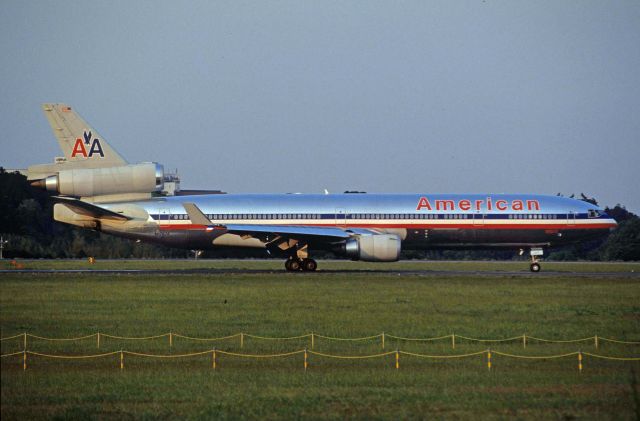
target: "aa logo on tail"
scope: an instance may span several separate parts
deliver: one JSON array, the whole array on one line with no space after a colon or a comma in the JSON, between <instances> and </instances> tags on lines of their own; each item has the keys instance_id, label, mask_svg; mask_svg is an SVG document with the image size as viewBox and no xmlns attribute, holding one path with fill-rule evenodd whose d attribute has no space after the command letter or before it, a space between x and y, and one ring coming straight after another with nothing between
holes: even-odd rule
<instances>
[{"instance_id":1,"label":"aa logo on tail","mask_svg":"<svg viewBox=\"0 0 640 421\"><path fill-rule=\"evenodd\" d=\"M104 154L99 139L97 138L92 139L92 135L91 131L83 131L84 140L77 137L71 156L74 159L78 154L86 158L90 158L97 154L100 158L104 158ZM89 149L88 154L87 149Z\"/></svg>"}]
</instances>

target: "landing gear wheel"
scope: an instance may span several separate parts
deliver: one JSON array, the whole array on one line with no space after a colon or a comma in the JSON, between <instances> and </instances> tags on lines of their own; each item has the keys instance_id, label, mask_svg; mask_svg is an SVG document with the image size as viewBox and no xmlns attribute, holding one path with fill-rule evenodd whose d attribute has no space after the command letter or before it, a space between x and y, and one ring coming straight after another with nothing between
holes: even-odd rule
<instances>
[{"instance_id":1,"label":"landing gear wheel","mask_svg":"<svg viewBox=\"0 0 640 421\"><path fill-rule=\"evenodd\" d=\"M302 270L305 271L309 271L311 272L316 270L317 268L317 262L312 259L308 258L302 260Z\"/></svg>"},{"instance_id":2,"label":"landing gear wheel","mask_svg":"<svg viewBox=\"0 0 640 421\"><path fill-rule=\"evenodd\" d=\"M535 273L540 272L541 268L540 264L538 263L532 263L530 266L530 270Z\"/></svg>"},{"instance_id":3,"label":"landing gear wheel","mask_svg":"<svg viewBox=\"0 0 640 421\"><path fill-rule=\"evenodd\" d=\"M299 271L301 268L301 264L300 260L294 258L292 259L288 259L285 263L285 267L287 271Z\"/></svg>"}]
</instances>

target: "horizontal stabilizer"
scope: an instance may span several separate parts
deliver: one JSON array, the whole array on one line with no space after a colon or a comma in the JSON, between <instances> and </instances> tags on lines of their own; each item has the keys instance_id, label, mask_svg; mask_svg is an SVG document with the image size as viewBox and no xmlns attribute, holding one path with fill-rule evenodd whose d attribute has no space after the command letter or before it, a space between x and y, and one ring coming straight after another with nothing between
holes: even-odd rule
<instances>
[{"instance_id":1,"label":"horizontal stabilizer","mask_svg":"<svg viewBox=\"0 0 640 421\"><path fill-rule=\"evenodd\" d=\"M105 218L124 221L133 219L132 218L109 210L81 200L64 197L56 196L52 198L55 202L64 204L76 212L83 215L99 219L101 218Z\"/></svg>"}]
</instances>

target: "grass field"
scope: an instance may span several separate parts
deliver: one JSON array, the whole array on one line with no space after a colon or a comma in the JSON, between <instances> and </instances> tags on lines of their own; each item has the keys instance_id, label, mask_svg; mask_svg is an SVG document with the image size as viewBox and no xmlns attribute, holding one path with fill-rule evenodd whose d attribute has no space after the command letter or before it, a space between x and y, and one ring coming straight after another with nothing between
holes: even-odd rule
<instances>
[{"instance_id":1,"label":"grass field","mask_svg":"<svg viewBox=\"0 0 640 421\"><path fill-rule=\"evenodd\" d=\"M192 260L97 260L94 264L90 264L87 259L53 260L40 259L36 260L20 259L16 261L27 269L45 269L120 270L145 270L149 269L182 270L230 269L247 270L255 269L281 271L283 267L283 260L210 260L206 259ZM319 270L362 271L441 271L518 271L527 272L529 267L528 260L523 257L522 261L405 261L390 263L380 263L358 262L340 260L319 262ZM543 271L574 272L633 272L640 273L640 263L598 262L543 262ZM9 259L0 264L0 269L13 269Z\"/></svg>"},{"instance_id":2,"label":"grass field","mask_svg":"<svg viewBox=\"0 0 640 421\"><path fill-rule=\"evenodd\" d=\"M438 263L404 262L389 266L320 261L320 268L339 270L346 265L353 271L306 274L268 273L219 273L119 275L109 274L0 274L0 323L2 338L25 332L46 337L74 337L100 332L122 336L143 336L174 332L196 337L223 336L243 332L264 336L294 336L311 332L340 337L360 337L385 333L406 337L431 337L452 334L481 338L503 338L523 335L562 340L598 336L640 342L640 277L628 273L640 270L639 264L545 264L544 270L572 272L555 276L517 275L509 272L528 270L523 262L474 262ZM217 370L211 369L211 355L159 360L127 355L121 371L117 355L87 360L55 360L29 355L27 370L23 372L21 356L2 358L1 419L41 418L76 419L206 418L415 419L431 418L466 419L638 419L640 412L639 392L640 363L585 358L583 373L578 373L576 357L548 360L522 360L493 355L493 369L487 370L486 355L453 360L426 360L403 355L397 370L393 356L364 360L338 360L312 355L305 373L302 355L264 360L219 356ZM309 338L278 342L245 337L242 349L237 338L216 342L199 342L175 337L171 348L166 337L141 342L103 338L98 350L95 337L73 342L49 342L29 337L28 350L46 353L79 355L121 350L167 354L220 349L235 352L265 354L310 348ZM640 356L640 346L600 342L597 351L592 342L550 344L530 341L525 349L520 341L491 344L457 340L455 351L449 341L411 342L386 339L385 349L439 355L463 354L488 349L521 355L553 355L581 350L609 356ZM280 269L281 262L188 261L170 262L139 261L97 262L93 268L224 268ZM382 352L380 337L356 343L315 338L314 349L328 354L367 355ZM25 261L27 268L84 268L84 261ZM22 338L2 342L2 354L22 350ZM385 272L384 268L397 271L426 270L417 274ZM584 276L579 272L610 272L605 276ZM428 273L451 269L470 273ZM507 273L481 274L482 270Z\"/></svg>"}]
</instances>

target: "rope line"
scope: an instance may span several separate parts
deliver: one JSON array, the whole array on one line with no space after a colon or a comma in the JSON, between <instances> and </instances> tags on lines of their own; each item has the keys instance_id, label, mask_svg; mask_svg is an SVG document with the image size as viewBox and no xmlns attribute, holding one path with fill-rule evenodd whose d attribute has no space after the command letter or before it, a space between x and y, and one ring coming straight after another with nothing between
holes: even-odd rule
<instances>
[{"instance_id":1,"label":"rope line","mask_svg":"<svg viewBox=\"0 0 640 421\"><path fill-rule=\"evenodd\" d=\"M154 354L140 353L131 351L127 351L123 350L122 353L128 355L155 358L182 358L187 357L198 356L208 354L210 354L214 351L210 350L205 351L183 354L174 354L170 355L162 354Z\"/></svg>"},{"instance_id":2,"label":"rope line","mask_svg":"<svg viewBox=\"0 0 640 421\"><path fill-rule=\"evenodd\" d=\"M312 334L308 334L296 336L288 337L265 337L256 335L248 334L244 334L245 337L266 340L291 340L298 339L307 338L312 336ZM317 337L318 335L313 334Z\"/></svg>"},{"instance_id":3,"label":"rope line","mask_svg":"<svg viewBox=\"0 0 640 421\"><path fill-rule=\"evenodd\" d=\"M382 357L395 354L397 351L391 351L384 353L369 355L348 356L344 356L328 354L323 353L310 350L306 351L310 354L319 356L324 357L338 359L365 359Z\"/></svg>"},{"instance_id":4,"label":"rope line","mask_svg":"<svg viewBox=\"0 0 640 421\"><path fill-rule=\"evenodd\" d=\"M100 333L100 336L114 339L127 340L145 340L156 339L169 336L172 334L168 333L159 335L143 337L128 337L111 335L103 333ZM96 335L91 335L94 336Z\"/></svg>"},{"instance_id":5,"label":"rope line","mask_svg":"<svg viewBox=\"0 0 640 421\"><path fill-rule=\"evenodd\" d=\"M271 354L248 354L217 350L208 350L183 354L153 354L122 350L105 353L86 355L64 355L48 354L31 351L22 351L0 355L1 358L27 354L42 357L60 359L85 359L98 358L121 354L153 358L181 358L197 356L215 353L223 355L250 358L275 358L286 357L306 353L313 355L329 358L342 359L366 359L383 357L396 354L400 354L422 358L439 359L444 359L463 358L487 354L488 353L511 358L540 360L545 359L555 359L571 357L581 354L587 356L602 359L620 361L640 361L640 357L623 357L609 356L577 351L569 353L553 355L536 356L530 355L519 355L491 350L484 350L472 353L451 355L434 355L422 354L399 350L369 355L340 355L330 354L309 350L302 349L285 353Z\"/></svg>"},{"instance_id":6,"label":"rope line","mask_svg":"<svg viewBox=\"0 0 640 421\"><path fill-rule=\"evenodd\" d=\"M595 336L584 338L572 340L552 340L540 338L535 337L526 335L527 339L530 339L543 342L558 343L572 343L589 341L593 341L595 338ZM598 339L602 339L599 336Z\"/></svg>"},{"instance_id":7,"label":"rope line","mask_svg":"<svg viewBox=\"0 0 640 421\"><path fill-rule=\"evenodd\" d=\"M510 354L492 350L491 352L497 355L514 358L525 359L555 359L568 357L577 355L581 352L578 351L569 353L556 355L538 356L530 356ZM583 355L586 353L582 353Z\"/></svg>"},{"instance_id":8,"label":"rope line","mask_svg":"<svg viewBox=\"0 0 640 421\"><path fill-rule=\"evenodd\" d=\"M88 355L75 356L47 354L30 351L26 351L26 354L44 357L50 358L63 359L85 359L98 358L107 356L116 355L121 353L121 351L115 351L107 353Z\"/></svg>"},{"instance_id":9,"label":"rope line","mask_svg":"<svg viewBox=\"0 0 640 421\"><path fill-rule=\"evenodd\" d=\"M519 336L502 339L485 339L473 338L455 334L456 339L457 338L478 342L506 342L511 341L520 340L524 337L521 335Z\"/></svg>"},{"instance_id":10,"label":"rope line","mask_svg":"<svg viewBox=\"0 0 640 421\"><path fill-rule=\"evenodd\" d=\"M375 339L383 336L382 335L382 334L373 335L373 336L354 338L343 338L326 336L318 334L314 334L315 337L331 340L344 341L361 341ZM385 336L389 336L387 335L385 334Z\"/></svg>"},{"instance_id":11,"label":"rope line","mask_svg":"<svg viewBox=\"0 0 640 421\"><path fill-rule=\"evenodd\" d=\"M485 350L472 353L467 354L447 355L433 355L421 354L404 351L399 351L400 354L406 355L423 358L442 359L462 358L480 355L486 354L489 351Z\"/></svg>"},{"instance_id":12,"label":"rope line","mask_svg":"<svg viewBox=\"0 0 640 421\"><path fill-rule=\"evenodd\" d=\"M303 350L299 350L286 353L274 354L248 354L236 353L224 351L216 350L216 353L233 356L251 358L272 358L285 357L303 353L305 352L304 348ZM211 350L207 352L212 352ZM311 351L306 351L309 352Z\"/></svg>"},{"instance_id":13,"label":"rope line","mask_svg":"<svg viewBox=\"0 0 640 421\"><path fill-rule=\"evenodd\" d=\"M55 338L43 337L27 333L26 336L29 337L41 340L50 341L71 341L82 340L92 338L97 336L97 333L89 335L79 337L67 338ZM23 335L18 335L21 336L25 336Z\"/></svg>"},{"instance_id":14,"label":"rope line","mask_svg":"<svg viewBox=\"0 0 640 421\"><path fill-rule=\"evenodd\" d=\"M591 341L595 340L596 336L569 340L559 340L540 338L527 335L522 335L501 339L491 339L473 338L455 334L426 338L413 338L398 336L386 333L363 337L349 338L345 338L328 336L315 333L309 333L301 335L288 337L272 337L255 335L244 333L238 333L222 337L206 338L193 337L176 333L167 333L158 335L142 337L131 337L112 335L100 332L84 336L69 338L57 338L45 337L27 333L22 333L12 336L0 338L0 341L22 338L25 336L40 340L51 341L71 341L88 339L99 335L105 338L119 339L124 340L145 340L156 339L172 335L176 337L193 340L206 341L212 341L230 339L244 335L245 337L266 340L291 340L312 337L330 340L341 341L361 341L370 340L382 337L393 339L408 341L434 341L447 339L453 337L466 340L478 342L504 342L520 340L524 337L528 340L555 343L573 343ZM640 345L640 341L627 341L597 336L597 340L616 343L634 345Z\"/></svg>"},{"instance_id":15,"label":"rope line","mask_svg":"<svg viewBox=\"0 0 640 421\"><path fill-rule=\"evenodd\" d=\"M183 338L185 339L199 341L217 341L231 339L239 337L241 335L240 333L232 335L222 337L206 338L202 338L192 337L175 333L172 333L173 337Z\"/></svg>"},{"instance_id":16,"label":"rope line","mask_svg":"<svg viewBox=\"0 0 640 421\"><path fill-rule=\"evenodd\" d=\"M640 357L614 357L598 355L597 354L593 354L586 352L582 352L582 354L588 356L596 358L604 359L608 360L627 361L640 361Z\"/></svg>"},{"instance_id":17,"label":"rope line","mask_svg":"<svg viewBox=\"0 0 640 421\"><path fill-rule=\"evenodd\" d=\"M640 345L640 341L624 341L606 338L602 337L598 337L598 340L606 341L611 342L625 344Z\"/></svg>"},{"instance_id":18,"label":"rope line","mask_svg":"<svg viewBox=\"0 0 640 421\"><path fill-rule=\"evenodd\" d=\"M389 334L385 334L385 337L388 338L401 340L408 341L434 341L446 339L450 339L452 335L447 335L438 337L424 338L414 338L402 337Z\"/></svg>"},{"instance_id":19,"label":"rope line","mask_svg":"<svg viewBox=\"0 0 640 421\"><path fill-rule=\"evenodd\" d=\"M0 341L10 340L13 339L25 337L23 336L26 334L22 333L14 336L2 338L0 338Z\"/></svg>"},{"instance_id":20,"label":"rope line","mask_svg":"<svg viewBox=\"0 0 640 421\"><path fill-rule=\"evenodd\" d=\"M17 352L8 354L4 354L0 355L1 358L13 356L19 355L23 355L24 353L24 351L21 351Z\"/></svg>"}]
</instances>

